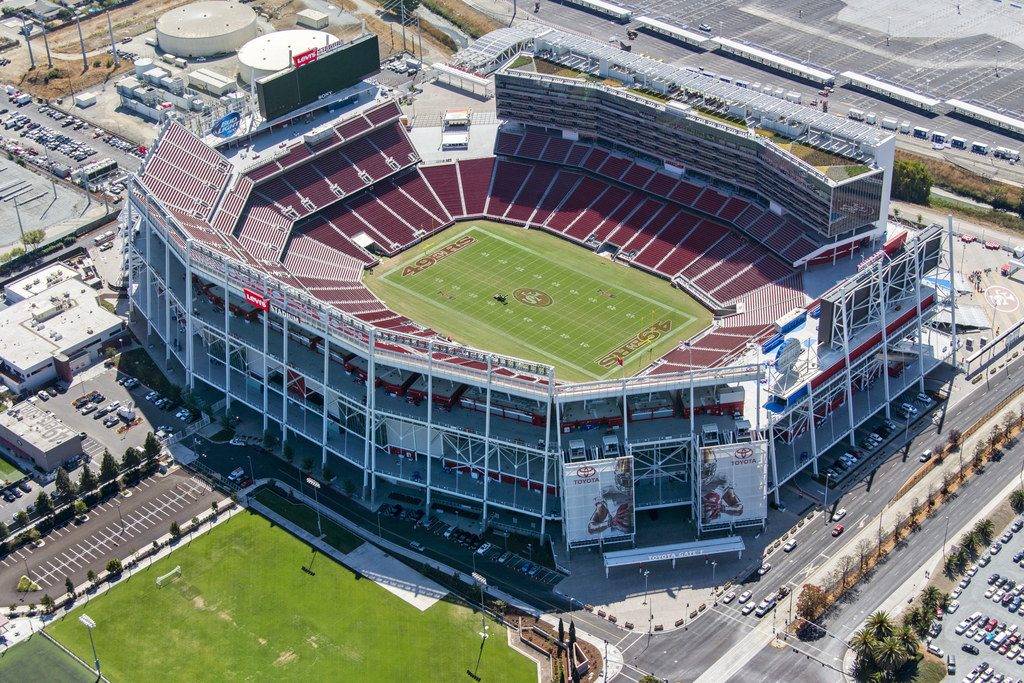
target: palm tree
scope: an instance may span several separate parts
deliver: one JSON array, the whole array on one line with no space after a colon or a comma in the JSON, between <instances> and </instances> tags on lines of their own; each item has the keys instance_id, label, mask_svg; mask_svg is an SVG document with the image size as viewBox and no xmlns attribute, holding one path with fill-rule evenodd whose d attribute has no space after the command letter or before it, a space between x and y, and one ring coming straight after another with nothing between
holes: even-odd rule
<instances>
[{"instance_id":1,"label":"palm tree","mask_svg":"<svg viewBox=\"0 0 1024 683\"><path fill-rule=\"evenodd\" d=\"M971 557L969 552L964 548L960 548L956 553L959 559L960 567L966 566L969 562Z\"/></svg>"},{"instance_id":2,"label":"palm tree","mask_svg":"<svg viewBox=\"0 0 1024 683\"><path fill-rule=\"evenodd\" d=\"M922 594L922 601L924 608L930 612L934 612L935 607L939 605L942 595L941 591L936 586L932 585L927 587Z\"/></svg>"},{"instance_id":3,"label":"palm tree","mask_svg":"<svg viewBox=\"0 0 1024 683\"><path fill-rule=\"evenodd\" d=\"M952 596L948 593L942 593L940 596L936 606L940 608L945 611L949 606L952 600Z\"/></svg>"},{"instance_id":4,"label":"palm tree","mask_svg":"<svg viewBox=\"0 0 1024 683\"><path fill-rule=\"evenodd\" d=\"M857 658L858 662L863 663L871 662L874 645L874 638L870 628L866 625L855 633L850 642L850 646L853 650Z\"/></svg>"},{"instance_id":5,"label":"palm tree","mask_svg":"<svg viewBox=\"0 0 1024 683\"><path fill-rule=\"evenodd\" d=\"M1014 510L1018 512L1024 509L1024 489L1018 488L1011 493L1009 501Z\"/></svg>"},{"instance_id":6,"label":"palm tree","mask_svg":"<svg viewBox=\"0 0 1024 683\"><path fill-rule=\"evenodd\" d=\"M875 660L878 666L883 669L890 675L901 667L906 660L904 647L900 640L894 636L890 636L881 641L875 648Z\"/></svg>"},{"instance_id":7,"label":"palm tree","mask_svg":"<svg viewBox=\"0 0 1024 683\"><path fill-rule=\"evenodd\" d=\"M995 528L994 522L990 519L986 518L977 522L974 527L974 531L978 533L984 544L988 544L994 534Z\"/></svg>"},{"instance_id":8,"label":"palm tree","mask_svg":"<svg viewBox=\"0 0 1024 683\"><path fill-rule=\"evenodd\" d=\"M899 640L904 649L907 658L913 657L919 648L919 639L913 628L905 626L896 630L895 638Z\"/></svg>"},{"instance_id":9,"label":"palm tree","mask_svg":"<svg viewBox=\"0 0 1024 683\"><path fill-rule=\"evenodd\" d=\"M965 533L961 538L960 545L965 549L973 556L983 544L983 541L980 533L976 530L972 530Z\"/></svg>"},{"instance_id":10,"label":"palm tree","mask_svg":"<svg viewBox=\"0 0 1024 683\"><path fill-rule=\"evenodd\" d=\"M895 627L890 617L886 612L880 610L870 615L866 622L866 626L870 631L874 640L880 641L893 635L895 631Z\"/></svg>"}]
</instances>

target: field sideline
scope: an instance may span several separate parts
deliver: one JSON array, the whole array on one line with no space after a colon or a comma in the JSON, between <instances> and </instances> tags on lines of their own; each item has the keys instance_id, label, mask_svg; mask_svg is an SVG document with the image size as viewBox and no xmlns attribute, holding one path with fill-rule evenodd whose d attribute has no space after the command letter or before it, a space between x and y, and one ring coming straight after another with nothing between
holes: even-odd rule
<instances>
[{"instance_id":1,"label":"field sideline","mask_svg":"<svg viewBox=\"0 0 1024 683\"><path fill-rule=\"evenodd\" d=\"M442 234L382 264L363 282L394 310L464 344L527 360L555 365L557 377L573 381L593 381L619 377L623 371L617 360L622 358L626 372L632 374L709 324L713 315L683 291L672 288L668 282L597 255L573 243L538 230L530 230L487 221L470 221L456 224Z\"/></svg>"},{"instance_id":2,"label":"field sideline","mask_svg":"<svg viewBox=\"0 0 1024 683\"><path fill-rule=\"evenodd\" d=\"M84 602L46 628L51 635L86 661L92 661L88 630L77 619L84 612L97 623L93 633L103 672L111 681L225 681L232 680L321 681L327 680L386 681L468 680L467 669L475 672L482 680L497 683L536 680L536 663L508 647L505 628L488 618L490 636L482 646L480 613L444 599L422 613L377 585L318 553L314 561L309 546L260 516L243 512L192 541L148 568L123 579L106 593ZM181 574L157 588L154 580L180 564ZM313 576L301 571L312 562Z\"/></svg>"}]
</instances>

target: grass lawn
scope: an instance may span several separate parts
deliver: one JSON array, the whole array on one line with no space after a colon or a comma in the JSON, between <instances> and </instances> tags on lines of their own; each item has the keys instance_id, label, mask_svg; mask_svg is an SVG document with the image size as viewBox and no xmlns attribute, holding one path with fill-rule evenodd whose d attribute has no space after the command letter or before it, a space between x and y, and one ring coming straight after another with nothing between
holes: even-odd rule
<instances>
[{"instance_id":1,"label":"grass lawn","mask_svg":"<svg viewBox=\"0 0 1024 683\"><path fill-rule=\"evenodd\" d=\"M13 680L42 682L49 681L64 683L95 683L96 677L42 635L36 634L26 641L18 644L0 654L0 680ZM87 662L92 663L91 650L89 656L82 658ZM10 679L5 677L4 672L11 675ZM101 670L105 667L101 659Z\"/></svg>"},{"instance_id":2,"label":"grass lawn","mask_svg":"<svg viewBox=\"0 0 1024 683\"><path fill-rule=\"evenodd\" d=\"M485 221L473 221L454 225L437 238L384 263L376 277L364 278L364 283L395 310L425 324L461 343L533 361L555 365L560 378L582 382L620 377L622 370L615 359L622 356L627 373L636 371L709 324L712 314L681 290L671 288L668 282L599 256L572 243L539 230L528 230ZM505 305L493 299L498 293L507 296ZM443 248L448 248L442 259L436 258Z\"/></svg>"},{"instance_id":3,"label":"grass lawn","mask_svg":"<svg viewBox=\"0 0 1024 683\"><path fill-rule=\"evenodd\" d=\"M315 537L318 532L316 511L303 504L295 503L290 501L271 490L265 489L256 495L256 500L278 514L287 519ZM344 553L348 553L354 550L362 544L363 540L332 521L321 516L321 528L324 534L324 541L329 545Z\"/></svg>"},{"instance_id":4,"label":"grass lawn","mask_svg":"<svg viewBox=\"0 0 1024 683\"><path fill-rule=\"evenodd\" d=\"M0 480L7 481L13 481L20 480L24 475L20 470L11 463L4 459L4 457L0 454Z\"/></svg>"},{"instance_id":5,"label":"grass lawn","mask_svg":"<svg viewBox=\"0 0 1024 683\"><path fill-rule=\"evenodd\" d=\"M463 680L469 668L487 682L536 680L535 663L506 646L505 630L490 622L491 635L480 652L480 617L470 609L443 601L423 612L319 554L311 577L300 569L312 558L309 547L261 516L242 513L146 569L50 625L48 632L84 659L91 657L88 632L77 620L83 610L98 624L93 633L104 673L113 681L222 681L231 680L306 681L338 680L390 682L394 681ZM180 564L183 573L158 589L154 580Z\"/></svg>"}]
</instances>

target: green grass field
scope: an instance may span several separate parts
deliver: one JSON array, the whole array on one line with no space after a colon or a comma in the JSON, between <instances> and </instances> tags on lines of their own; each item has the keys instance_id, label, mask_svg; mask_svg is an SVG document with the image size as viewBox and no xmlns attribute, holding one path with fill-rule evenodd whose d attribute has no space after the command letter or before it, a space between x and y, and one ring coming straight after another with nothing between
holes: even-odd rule
<instances>
[{"instance_id":1,"label":"green grass field","mask_svg":"<svg viewBox=\"0 0 1024 683\"><path fill-rule=\"evenodd\" d=\"M28 640L5 650L0 656L0 681L20 681L72 683L95 683L97 677L38 632ZM91 650L89 655L82 659L92 665ZM101 671L105 668L101 659Z\"/></svg>"},{"instance_id":2,"label":"green grass field","mask_svg":"<svg viewBox=\"0 0 1024 683\"><path fill-rule=\"evenodd\" d=\"M0 481L13 481L20 480L24 475L20 470L1 456L0 457Z\"/></svg>"},{"instance_id":3,"label":"green grass field","mask_svg":"<svg viewBox=\"0 0 1024 683\"><path fill-rule=\"evenodd\" d=\"M242 513L55 622L47 631L79 656L91 659L88 631L77 620L84 611L98 624L93 633L104 674L114 681L222 681L229 680L312 681L328 680L381 681L468 680L467 668L488 682L536 680L536 664L507 646L505 630L493 622L481 655L480 615L467 608L442 600L423 613L366 579L362 579L320 554L316 557L313 577L300 570L312 558L309 547L261 516ZM154 580L180 564L183 574L157 589Z\"/></svg>"},{"instance_id":4,"label":"green grass field","mask_svg":"<svg viewBox=\"0 0 1024 683\"><path fill-rule=\"evenodd\" d=\"M621 376L617 358L622 358L627 372L634 372L707 325L712 314L681 290L673 289L668 282L611 261L567 241L538 230L528 230L486 221L473 221L452 226L440 236L383 264L378 277L364 278L365 285L397 311L467 345L555 366L558 377L575 381L591 381ZM507 296L505 305L493 298L498 293Z\"/></svg>"},{"instance_id":5,"label":"green grass field","mask_svg":"<svg viewBox=\"0 0 1024 683\"><path fill-rule=\"evenodd\" d=\"M324 542L342 552L347 554L362 545L364 540L321 515L318 529L318 519L316 511L303 504L293 503L269 489L265 489L257 494L255 499L260 503L315 537L321 529L324 535Z\"/></svg>"}]
</instances>

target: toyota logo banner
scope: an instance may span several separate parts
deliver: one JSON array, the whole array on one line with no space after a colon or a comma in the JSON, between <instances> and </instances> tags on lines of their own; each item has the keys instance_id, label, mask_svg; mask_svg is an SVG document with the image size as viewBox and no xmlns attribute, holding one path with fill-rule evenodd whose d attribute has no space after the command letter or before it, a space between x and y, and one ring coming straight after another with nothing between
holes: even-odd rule
<instances>
[{"instance_id":1,"label":"toyota logo banner","mask_svg":"<svg viewBox=\"0 0 1024 683\"><path fill-rule=\"evenodd\" d=\"M635 526L633 482L633 456L585 461L565 464L563 468L563 504L566 532L570 545L592 542L599 539L604 540L624 539L633 536Z\"/></svg>"},{"instance_id":2,"label":"toyota logo banner","mask_svg":"<svg viewBox=\"0 0 1024 683\"><path fill-rule=\"evenodd\" d=\"M766 440L752 443L718 445L701 448L699 465L700 503L699 513L702 526L716 526L764 519L767 512L767 477L768 445Z\"/></svg>"}]
</instances>

